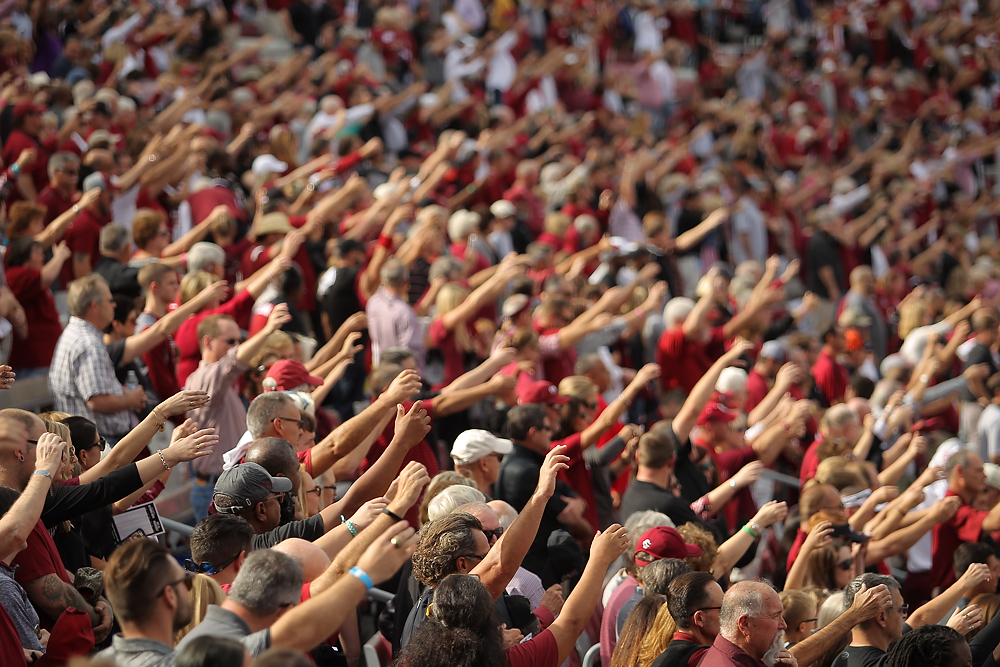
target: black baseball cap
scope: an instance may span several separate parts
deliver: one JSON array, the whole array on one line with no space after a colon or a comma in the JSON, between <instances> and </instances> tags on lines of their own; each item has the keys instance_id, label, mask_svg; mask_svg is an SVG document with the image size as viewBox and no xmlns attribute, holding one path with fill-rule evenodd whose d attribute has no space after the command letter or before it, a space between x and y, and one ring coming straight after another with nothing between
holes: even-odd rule
<instances>
[{"instance_id":1,"label":"black baseball cap","mask_svg":"<svg viewBox=\"0 0 1000 667\"><path fill-rule=\"evenodd\" d=\"M261 465L254 463L241 463L222 473L216 483L213 497L222 494L237 500L236 506L216 507L218 513L236 514L253 507L273 493L291 492L292 488L292 481L284 477L272 477Z\"/></svg>"}]
</instances>

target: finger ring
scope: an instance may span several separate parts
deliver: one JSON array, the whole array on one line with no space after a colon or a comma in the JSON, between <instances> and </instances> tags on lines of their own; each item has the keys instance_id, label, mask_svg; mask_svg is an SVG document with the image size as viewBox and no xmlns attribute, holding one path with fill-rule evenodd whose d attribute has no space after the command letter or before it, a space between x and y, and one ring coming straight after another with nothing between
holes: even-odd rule
<instances>
[{"instance_id":1,"label":"finger ring","mask_svg":"<svg viewBox=\"0 0 1000 667\"><path fill-rule=\"evenodd\" d=\"M391 538L390 543L396 548L401 548L401 543L398 536L393 536L395 537Z\"/></svg>"}]
</instances>

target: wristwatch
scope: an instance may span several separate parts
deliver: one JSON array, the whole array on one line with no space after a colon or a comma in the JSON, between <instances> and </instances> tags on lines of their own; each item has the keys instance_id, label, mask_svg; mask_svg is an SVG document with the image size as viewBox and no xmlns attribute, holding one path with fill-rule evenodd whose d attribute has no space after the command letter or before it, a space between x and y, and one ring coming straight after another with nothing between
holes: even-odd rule
<instances>
[{"instance_id":1,"label":"wristwatch","mask_svg":"<svg viewBox=\"0 0 1000 667\"><path fill-rule=\"evenodd\" d=\"M754 521L750 521L747 525L755 532L759 534L762 533L762 528L758 522Z\"/></svg>"},{"instance_id":2,"label":"wristwatch","mask_svg":"<svg viewBox=\"0 0 1000 667\"><path fill-rule=\"evenodd\" d=\"M733 489L735 490L737 487L737 485L734 479L730 479L729 482L729 486Z\"/></svg>"}]
</instances>

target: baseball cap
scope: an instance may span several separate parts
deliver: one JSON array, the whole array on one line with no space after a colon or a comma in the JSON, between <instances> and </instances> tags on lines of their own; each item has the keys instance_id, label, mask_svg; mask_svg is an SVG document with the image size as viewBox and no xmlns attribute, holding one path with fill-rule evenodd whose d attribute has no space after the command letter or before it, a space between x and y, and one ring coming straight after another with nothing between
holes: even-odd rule
<instances>
[{"instance_id":1,"label":"baseball cap","mask_svg":"<svg viewBox=\"0 0 1000 667\"><path fill-rule=\"evenodd\" d=\"M530 300L526 295L520 294L514 294L505 300L502 307L502 314L504 318L511 319L523 312L530 305Z\"/></svg>"},{"instance_id":2,"label":"baseball cap","mask_svg":"<svg viewBox=\"0 0 1000 667\"><path fill-rule=\"evenodd\" d=\"M257 157L253 160L251 170L254 175L261 176L271 173L283 173L288 169L288 165L271 154L265 154Z\"/></svg>"},{"instance_id":3,"label":"baseball cap","mask_svg":"<svg viewBox=\"0 0 1000 667\"><path fill-rule=\"evenodd\" d=\"M84 179L82 186L83 192L96 188L106 191L116 192L117 189L106 174L102 172L93 172Z\"/></svg>"},{"instance_id":4,"label":"baseball cap","mask_svg":"<svg viewBox=\"0 0 1000 667\"><path fill-rule=\"evenodd\" d=\"M640 538L634 554L645 553L655 560L666 558L682 559L688 557L695 557L701 555L702 551L699 546L686 543L683 538L677 530L668 526L657 526L646 531ZM636 566L645 567L649 562L636 559Z\"/></svg>"},{"instance_id":5,"label":"baseball cap","mask_svg":"<svg viewBox=\"0 0 1000 667\"><path fill-rule=\"evenodd\" d=\"M989 487L1000 490L1000 466L991 462L984 462L984 471L986 475L986 483Z\"/></svg>"},{"instance_id":6,"label":"baseball cap","mask_svg":"<svg viewBox=\"0 0 1000 667\"><path fill-rule=\"evenodd\" d=\"M852 329L845 332L845 342L847 351L852 352L862 349L866 346L861 335L858 331Z\"/></svg>"},{"instance_id":7,"label":"baseball cap","mask_svg":"<svg viewBox=\"0 0 1000 667\"><path fill-rule=\"evenodd\" d=\"M121 135L114 134L106 130L95 130L87 139L88 148L93 148L97 143L105 142L113 146L118 144L122 138Z\"/></svg>"},{"instance_id":8,"label":"baseball cap","mask_svg":"<svg viewBox=\"0 0 1000 667\"><path fill-rule=\"evenodd\" d=\"M773 340L764 342L761 348L760 355L761 358L775 360L783 360L787 358L787 353L784 344L776 340Z\"/></svg>"},{"instance_id":9,"label":"baseball cap","mask_svg":"<svg viewBox=\"0 0 1000 667\"><path fill-rule=\"evenodd\" d=\"M868 541L868 536L854 531L848 522L846 513L842 510L820 510L813 515L809 520L809 528L810 530L821 521L827 521L831 524L832 530L832 537L842 537L850 541L859 543Z\"/></svg>"},{"instance_id":10,"label":"baseball cap","mask_svg":"<svg viewBox=\"0 0 1000 667\"><path fill-rule=\"evenodd\" d=\"M514 216L516 212L516 207L510 201L504 200L499 200L490 205L490 213L496 218L505 218Z\"/></svg>"},{"instance_id":11,"label":"baseball cap","mask_svg":"<svg viewBox=\"0 0 1000 667\"><path fill-rule=\"evenodd\" d=\"M471 429L463 432L456 437L451 452L451 456L457 463L470 464L492 454L506 454L512 452L512 441L499 438L487 431L479 429Z\"/></svg>"},{"instance_id":12,"label":"baseball cap","mask_svg":"<svg viewBox=\"0 0 1000 667\"><path fill-rule=\"evenodd\" d=\"M586 558L578 542L566 530L558 529L551 533L546 544L549 561L552 567L555 579L560 582L576 578L581 574L586 564Z\"/></svg>"},{"instance_id":13,"label":"baseball cap","mask_svg":"<svg viewBox=\"0 0 1000 667\"><path fill-rule=\"evenodd\" d=\"M714 422L728 423L733 421L737 418L737 414L736 410L726 405L721 398L710 401L701 412L697 421L698 425L703 425Z\"/></svg>"},{"instance_id":14,"label":"baseball cap","mask_svg":"<svg viewBox=\"0 0 1000 667\"><path fill-rule=\"evenodd\" d=\"M310 374L303 364L296 360L289 359L276 361L269 369L265 377L275 379L277 390L290 391L302 385L307 384L318 387L324 385L324 378Z\"/></svg>"},{"instance_id":15,"label":"baseball cap","mask_svg":"<svg viewBox=\"0 0 1000 667\"><path fill-rule=\"evenodd\" d=\"M257 234L259 238L270 234L286 234L294 230L290 222L287 214L280 212L273 212L263 215L257 227Z\"/></svg>"},{"instance_id":16,"label":"baseball cap","mask_svg":"<svg viewBox=\"0 0 1000 667\"><path fill-rule=\"evenodd\" d=\"M216 483L213 499L220 494L234 498L237 502L236 506L220 508L216 505L216 510L222 513L235 514L252 507L266 498L273 492L279 493L292 491L292 483L290 479L283 477L273 477L261 466L255 463L240 463L222 473Z\"/></svg>"},{"instance_id":17,"label":"baseball cap","mask_svg":"<svg viewBox=\"0 0 1000 667\"><path fill-rule=\"evenodd\" d=\"M868 317L853 310L845 309L838 318L837 324L842 327L856 327L865 328L871 326L872 322L871 318Z\"/></svg>"},{"instance_id":18,"label":"baseball cap","mask_svg":"<svg viewBox=\"0 0 1000 667\"><path fill-rule=\"evenodd\" d=\"M31 102L22 102L14 107L13 113L14 119L19 119L28 114L33 113L39 114L43 113L48 109L44 106Z\"/></svg>"},{"instance_id":19,"label":"baseball cap","mask_svg":"<svg viewBox=\"0 0 1000 667\"><path fill-rule=\"evenodd\" d=\"M570 401L569 397L560 395L556 386L549 382L542 380L527 384L523 390L518 393L518 404L523 405L535 403L543 403L551 405L564 405Z\"/></svg>"}]
</instances>

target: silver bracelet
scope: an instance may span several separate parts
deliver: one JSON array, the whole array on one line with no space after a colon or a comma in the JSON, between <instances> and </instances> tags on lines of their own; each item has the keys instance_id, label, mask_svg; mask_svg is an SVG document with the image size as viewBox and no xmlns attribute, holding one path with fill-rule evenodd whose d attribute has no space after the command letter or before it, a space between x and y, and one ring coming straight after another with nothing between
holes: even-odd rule
<instances>
[{"instance_id":1,"label":"silver bracelet","mask_svg":"<svg viewBox=\"0 0 1000 667\"><path fill-rule=\"evenodd\" d=\"M171 466L168 465L162 452L163 451L157 451L156 453L165 469L167 471L171 470Z\"/></svg>"}]
</instances>

